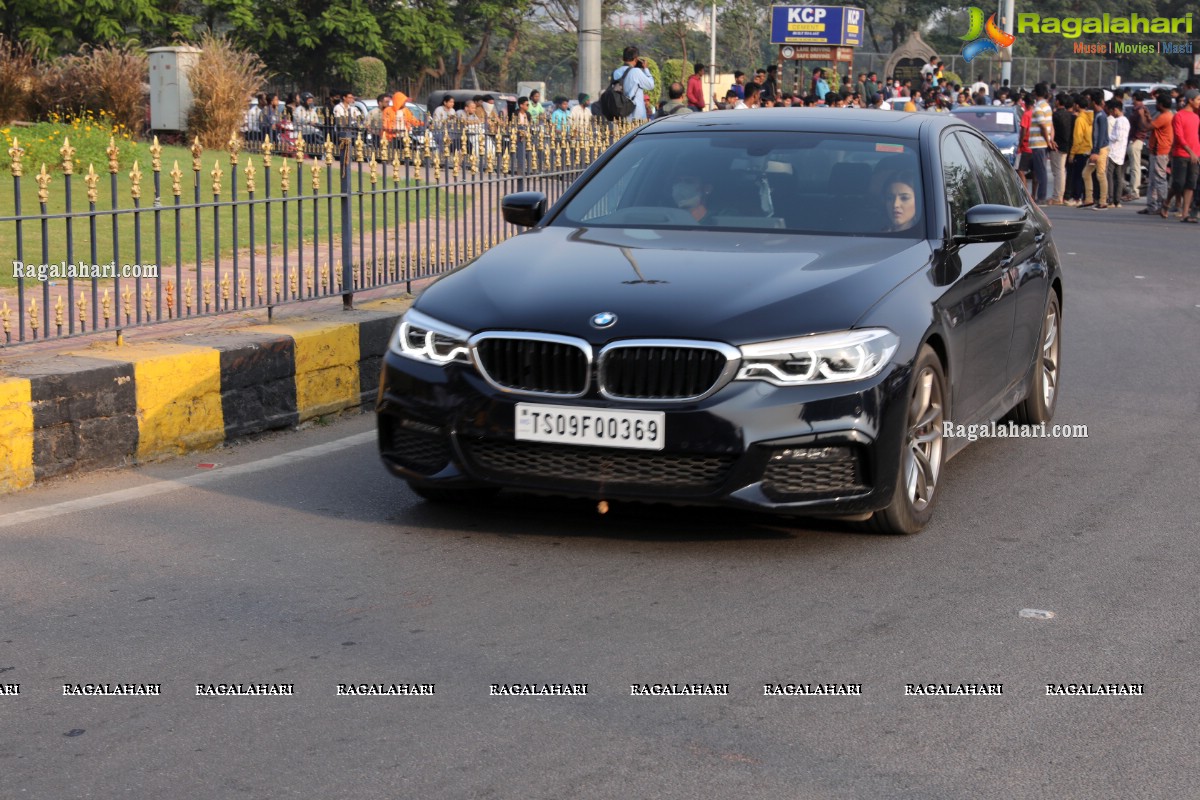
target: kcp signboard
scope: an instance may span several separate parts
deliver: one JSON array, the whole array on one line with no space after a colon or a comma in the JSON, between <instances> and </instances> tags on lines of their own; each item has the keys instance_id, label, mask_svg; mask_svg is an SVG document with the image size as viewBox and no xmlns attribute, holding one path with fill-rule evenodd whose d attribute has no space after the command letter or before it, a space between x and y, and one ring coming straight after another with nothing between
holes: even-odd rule
<instances>
[{"instance_id":1,"label":"kcp signboard","mask_svg":"<svg viewBox=\"0 0 1200 800\"><path fill-rule=\"evenodd\" d=\"M865 19L865 10L855 7L804 6L772 6L771 35L771 44L861 46Z\"/></svg>"}]
</instances>

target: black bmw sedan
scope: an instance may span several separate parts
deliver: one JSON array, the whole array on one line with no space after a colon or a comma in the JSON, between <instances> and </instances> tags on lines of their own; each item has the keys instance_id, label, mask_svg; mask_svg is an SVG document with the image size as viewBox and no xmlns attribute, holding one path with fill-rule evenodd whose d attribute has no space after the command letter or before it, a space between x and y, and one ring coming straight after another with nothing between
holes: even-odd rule
<instances>
[{"instance_id":1,"label":"black bmw sedan","mask_svg":"<svg viewBox=\"0 0 1200 800\"><path fill-rule=\"evenodd\" d=\"M1059 388L1062 276L1047 217L1032 203L1007 161L979 131L949 116L781 108L672 116L640 127L609 149L550 209L540 193L517 193L503 199L504 218L529 229L426 288L398 325L385 360L377 406L380 451L386 466L426 499L463 502L500 488L597 499L726 505L788 514L856 519L881 532L914 533L928 522L937 501L946 461L967 442L949 433L1006 416L1028 426L1051 419Z\"/></svg>"}]
</instances>

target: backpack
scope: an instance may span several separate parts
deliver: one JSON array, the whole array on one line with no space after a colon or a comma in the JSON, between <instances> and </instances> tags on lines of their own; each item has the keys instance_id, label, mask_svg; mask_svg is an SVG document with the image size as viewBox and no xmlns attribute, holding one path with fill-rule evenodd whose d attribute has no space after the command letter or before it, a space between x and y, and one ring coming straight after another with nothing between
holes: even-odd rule
<instances>
[{"instance_id":1,"label":"backpack","mask_svg":"<svg viewBox=\"0 0 1200 800\"><path fill-rule=\"evenodd\" d=\"M633 100L625 93L623 81L631 67L627 67L620 77L612 80L608 86L601 94L599 100L600 107L604 117L609 120L626 118L633 114L635 106Z\"/></svg>"}]
</instances>

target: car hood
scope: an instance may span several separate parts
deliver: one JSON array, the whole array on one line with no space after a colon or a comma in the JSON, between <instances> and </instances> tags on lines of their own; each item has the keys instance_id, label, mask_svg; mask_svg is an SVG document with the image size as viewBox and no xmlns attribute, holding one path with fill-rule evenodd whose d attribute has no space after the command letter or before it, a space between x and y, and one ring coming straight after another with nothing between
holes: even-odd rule
<instances>
[{"instance_id":1,"label":"car hood","mask_svg":"<svg viewBox=\"0 0 1200 800\"><path fill-rule=\"evenodd\" d=\"M660 337L720 340L738 344L848 328L895 286L930 263L931 248L924 240L889 238L705 231L549 227L528 231L501 244L429 286L414 305L420 311L467 330L533 330L577 336L598 343L614 339ZM601 332L590 326L590 319L599 312L615 312L618 322Z\"/></svg>"}]
</instances>

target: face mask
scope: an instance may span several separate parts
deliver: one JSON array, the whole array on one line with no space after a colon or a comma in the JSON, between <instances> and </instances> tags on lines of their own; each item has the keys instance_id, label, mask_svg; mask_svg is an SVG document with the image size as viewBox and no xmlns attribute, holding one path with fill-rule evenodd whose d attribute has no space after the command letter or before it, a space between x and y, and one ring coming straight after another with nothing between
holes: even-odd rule
<instances>
[{"instance_id":1,"label":"face mask","mask_svg":"<svg viewBox=\"0 0 1200 800\"><path fill-rule=\"evenodd\" d=\"M494 103L483 103L483 107L485 111L489 115L493 113L494 107Z\"/></svg>"},{"instance_id":2,"label":"face mask","mask_svg":"<svg viewBox=\"0 0 1200 800\"><path fill-rule=\"evenodd\" d=\"M672 188L672 197L679 208L693 208L699 205L701 201L701 193L699 185L694 183L675 183Z\"/></svg>"}]
</instances>

